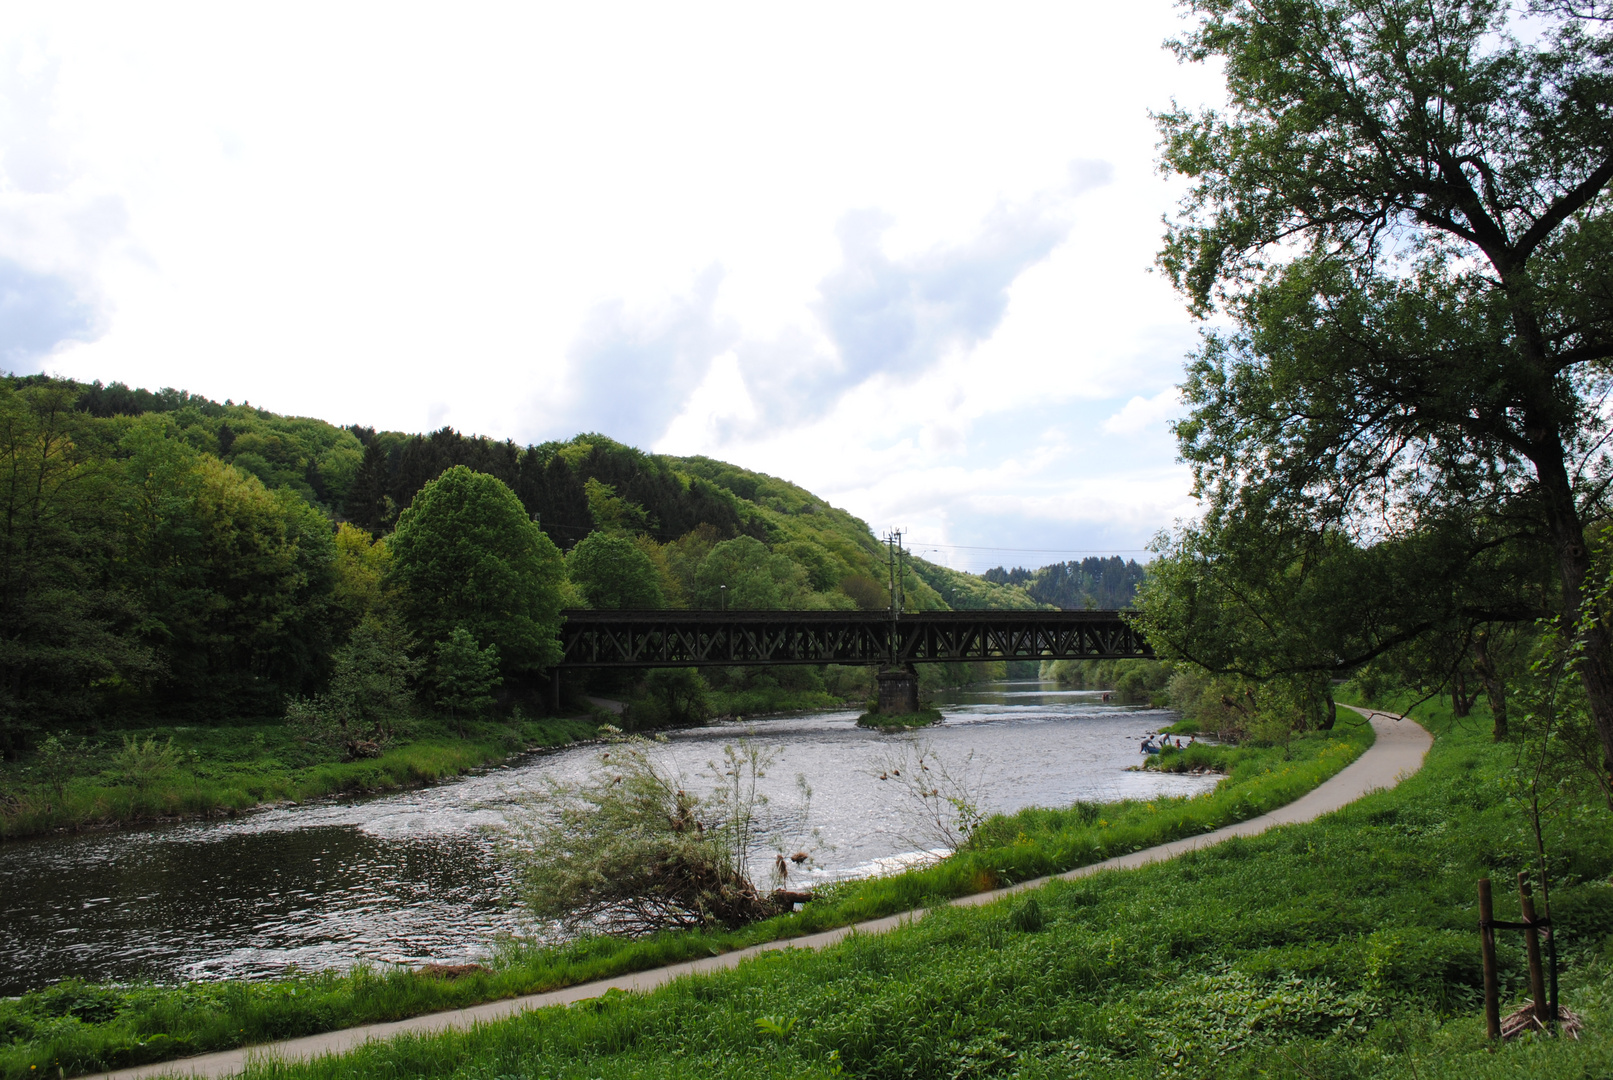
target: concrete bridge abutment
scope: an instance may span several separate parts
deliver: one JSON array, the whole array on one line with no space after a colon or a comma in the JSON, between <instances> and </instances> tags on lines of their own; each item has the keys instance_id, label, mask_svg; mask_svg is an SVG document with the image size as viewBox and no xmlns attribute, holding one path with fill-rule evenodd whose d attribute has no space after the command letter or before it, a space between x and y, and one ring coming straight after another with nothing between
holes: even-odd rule
<instances>
[{"instance_id":1,"label":"concrete bridge abutment","mask_svg":"<svg viewBox=\"0 0 1613 1080\"><path fill-rule=\"evenodd\" d=\"M889 715L906 715L919 711L918 678L915 665L905 664L899 667L883 669L877 675L879 712Z\"/></svg>"}]
</instances>

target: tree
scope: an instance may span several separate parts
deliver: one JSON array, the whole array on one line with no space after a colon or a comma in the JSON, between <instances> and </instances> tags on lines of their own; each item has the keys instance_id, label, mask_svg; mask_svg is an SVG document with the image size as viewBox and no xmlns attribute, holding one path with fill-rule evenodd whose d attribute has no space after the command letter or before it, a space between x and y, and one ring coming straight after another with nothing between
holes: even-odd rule
<instances>
[{"instance_id":1,"label":"tree","mask_svg":"<svg viewBox=\"0 0 1613 1080\"><path fill-rule=\"evenodd\" d=\"M1493 544L1543 544L1556 564L1558 614L1585 645L1578 670L1609 768L1613 768L1613 657L1606 611L1582 618L1592 557L1585 522L1606 512L1609 471L1600 401L1613 353L1613 90L1606 25L1563 3L1540 3L1541 32L1527 43L1510 35L1511 6L1496 0L1308 0L1193 0L1200 22L1175 48L1184 59L1223 61L1231 107L1225 112L1162 114L1163 168L1191 181L1179 215L1169 228L1159 263L1200 315L1224 308L1236 329L1208 333L1183 386L1190 413L1176 430L1212 527L1235 519L1319 533L1337 529L1368 544L1444 521L1485 522L1476 557Z\"/></svg>"},{"instance_id":2,"label":"tree","mask_svg":"<svg viewBox=\"0 0 1613 1080\"><path fill-rule=\"evenodd\" d=\"M377 540L362 528L343 522L338 527L334 537L334 553L331 606L332 613L343 632L348 631L369 615L383 613L390 601L384 583L391 559L390 549L383 541Z\"/></svg>"},{"instance_id":3,"label":"tree","mask_svg":"<svg viewBox=\"0 0 1613 1080\"><path fill-rule=\"evenodd\" d=\"M362 459L358 467L344 505L345 512L358 526L372 533L379 533L390 527L396 516L396 505L388 491L389 472L386 450L372 437L365 446Z\"/></svg>"},{"instance_id":4,"label":"tree","mask_svg":"<svg viewBox=\"0 0 1613 1080\"><path fill-rule=\"evenodd\" d=\"M686 726L702 723L710 718L709 685L697 670L692 668L655 668L646 674L645 683L648 699L654 710L653 722L658 726L668 724Z\"/></svg>"},{"instance_id":5,"label":"tree","mask_svg":"<svg viewBox=\"0 0 1613 1080\"><path fill-rule=\"evenodd\" d=\"M104 508L116 498L116 472L81 448L80 439L89 435L85 417L71 408L76 391L70 386L49 381L20 388L0 385L0 755L13 758L40 724L83 719L100 703L101 687L143 679L153 671L155 657L140 642L136 631L141 615L137 604L109 579L116 538Z\"/></svg>"},{"instance_id":6,"label":"tree","mask_svg":"<svg viewBox=\"0 0 1613 1080\"><path fill-rule=\"evenodd\" d=\"M703 608L756 609L790 608L806 587L806 572L785 555L771 553L763 543L749 536L742 536L716 544L698 567L695 579L695 594L698 605Z\"/></svg>"},{"instance_id":7,"label":"tree","mask_svg":"<svg viewBox=\"0 0 1613 1080\"><path fill-rule=\"evenodd\" d=\"M150 416L132 425L120 447L126 454L123 499L124 556L121 572L148 612L142 631L164 663L163 697L208 709L279 710L285 694L305 691L328 674L332 643L327 609L336 555L329 522L291 489L267 490L260 480L186 444L164 416Z\"/></svg>"},{"instance_id":8,"label":"tree","mask_svg":"<svg viewBox=\"0 0 1613 1080\"><path fill-rule=\"evenodd\" d=\"M1213 513L1204 521L1179 529L1139 590L1139 624L1164 656L1259 682L1290 675L1342 676L1389 653L1441 637L1469 643L1478 627L1500 623L1528 623L1545 614L1548 589L1539 554L1519 545L1485 544L1486 536L1457 528L1462 522L1425 523L1418 532L1362 546L1336 528L1312 532L1248 515ZM1453 658L1439 670L1447 678L1457 662Z\"/></svg>"},{"instance_id":9,"label":"tree","mask_svg":"<svg viewBox=\"0 0 1613 1080\"><path fill-rule=\"evenodd\" d=\"M435 703L460 722L460 733L463 738L463 718L482 715L494 702L492 691L503 682L498 673L498 647L491 645L484 649L478 645L473 635L463 628L456 628L447 639L437 644L431 674Z\"/></svg>"},{"instance_id":10,"label":"tree","mask_svg":"<svg viewBox=\"0 0 1613 1080\"><path fill-rule=\"evenodd\" d=\"M634 534L654 530L657 526L655 520L639 505L617 495L614 487L591 477L584 486L591 516L596 528L612 534Z\"/></svg>"},{"instance_id":11,"label":"tree","mask_svg":"<svg viewBox=\"0 0 1613 1080\"><path fill-rule=\"evenodd\" d=\"M570 579L581 588L591 608L641 610L663 608L665 604L659 573L647 554L630 537L595 531L587 536L573 548L566 559Z\"/></svg>"},{"instance_id":12,"label":"tree","mask_svg":"<svg viewBox=\"0 0 1613 1080\"><path fill-rule=\"evenodd\" d=\"M410 655L417 645L395 619L372 616L363 619L346 644L335 652L335 669L326 693L310 698L295 698L287 705L286 718L316 741L340 746L348 759L379 756L383 747L413 710L414 696L411 687L421 663Z\"/></svg>"},{"instance_id":13,"label":"tree","mask_svg":"<svg viewBox=\"0 0 1613 1080\"><path fill-rule=\"evenodd\" d=\"M401 516L389 543L393 561L387 579L399 589L401 607L413 632L432 644L447 640L457 627L467 630L481 646L496 646L506 675L529 673L558 661L563 559L555 545L527 515L511 489L496 478L457 465L424 486Z\"/></svg>"}]
</instances>

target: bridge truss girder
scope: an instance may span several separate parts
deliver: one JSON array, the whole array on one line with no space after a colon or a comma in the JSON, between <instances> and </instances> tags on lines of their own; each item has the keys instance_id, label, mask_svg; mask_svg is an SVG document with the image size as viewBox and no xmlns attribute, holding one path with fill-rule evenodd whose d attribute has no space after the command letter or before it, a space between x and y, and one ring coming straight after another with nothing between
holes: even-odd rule
<instances>
[{"instance_id":1,"label":"bridge truss girder","mask_svg":"<svg viewBox=\"0 0 1613 1080\"><path fill-rule=\"evenodd\" d=\"M1143 637L1119 611L962 611L905 613L893 622L886 612L767 611L571 611L562 626L563 668L631 668L811 664L869 665L1005 659L1096 659L1149 658L1155 655Z\"/></svg>"}]
</instances>

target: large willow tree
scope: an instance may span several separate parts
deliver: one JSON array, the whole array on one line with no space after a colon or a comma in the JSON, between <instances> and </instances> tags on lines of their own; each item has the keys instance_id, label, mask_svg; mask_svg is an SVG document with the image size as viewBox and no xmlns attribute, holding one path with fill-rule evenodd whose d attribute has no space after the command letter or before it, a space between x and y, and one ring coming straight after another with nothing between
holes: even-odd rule
<instances>
[{"instance_id":1,"label":"large willow tree","mask_svg":"<svg viewBox=\"0 0 1613 1080\"><path fill-rule=\"evenodd\" d=\"M1464 537L1475 561L1502 547L1539 551L1556 572L1554 608L1583 650L1578 670L1607 759L1613 764L1613 666L1608 619L1594 608L1597 522L1606 515L1609 360L1613 355L1613 91L1607 14L1594 3L1541 2L1528 14L1507 3L1445 0L1194 0L1195 27L1174 47L1185 60L1223 63L1230 98L1226 110L1161 115L1163 168L1190 183L1179 213L1169 226L1160 263L1199 315L1220 311L1233 328L1207 335L1183 386L1190 413L1176 430L1208 515L1177 542L1209 578L1220 562L1216 538L1342 535L1360 549L1432 535ZM1437 620L1426 611L1397 613L1401 625L1375 627L1383 642L1402 640ZM1465 561L1445 548L1438 569L1455 587ZM1373 650L1352 630L1327 648Z\"/></svg>"}]
</instances>

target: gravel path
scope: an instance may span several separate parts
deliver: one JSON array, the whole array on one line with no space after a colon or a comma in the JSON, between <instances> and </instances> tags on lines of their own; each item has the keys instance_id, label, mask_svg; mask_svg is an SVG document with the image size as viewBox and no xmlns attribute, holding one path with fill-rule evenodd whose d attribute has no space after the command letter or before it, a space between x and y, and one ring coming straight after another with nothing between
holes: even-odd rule
<instances>
[{"instance_id":1,"label":"gravel path","mask_svg":"<svg viewBox=\"0 0 1613 1080\"><path fill-rule=\"evenodd\" d=\"M762 951L790 948L824 949L853 933L882 933L922 916L922 909L803 937L772 942L690 962L476 1006L193 1057L98 1074L86 1080L126 1080L162 1076L223 1077L241 1074L249 1059L275 1058L296 1061L345 1052L371 1040L383 1040L405 1034L428 1034L498 1021L531 1009L568 1004L599 996L612 989L643 993L683 976L731 968ZM1134 852L1057 875L1069 881L1109 870L1139 867L1240 836L1254 836L1276 826L1308 822L1348 804L1373 791L1392 787L1419 769L1433 738L1418 724L1389 713L1356 709L1371 720L1377 739L1356 761L1304 796L1272 812L1201 835ZM987 905L1010 894L1046 884L1051 878L1039 878L1007 888L955 899L953 906Z\"/></svg>"}]
</instances>

